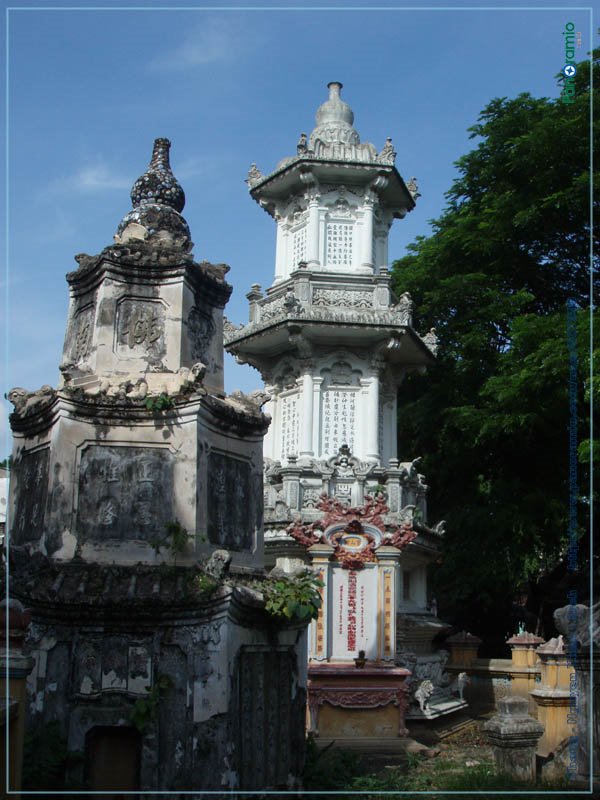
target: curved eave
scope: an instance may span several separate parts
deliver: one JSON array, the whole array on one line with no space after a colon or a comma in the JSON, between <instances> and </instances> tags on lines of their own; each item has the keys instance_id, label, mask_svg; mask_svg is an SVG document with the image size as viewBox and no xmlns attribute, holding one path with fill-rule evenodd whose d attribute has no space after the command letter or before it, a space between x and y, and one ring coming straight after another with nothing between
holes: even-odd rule
<instances>
[{"instance_id":1,"label":"curved eave","mask_svg":"<svg viewBox=\"0 0 600 800\"><path fill-rule=\"evenodd\" d=\"M388 350L387 360L391 363L411 365L430 366L436 362L436 358L411 326L391 326L385 323L379 324L369 321L351 320L345 321L304 319L299 316L256 326L247 326L225 344L225 349L232 354L252 361L272 358L291 351L294 346L290 342L290 335L301 332L302 336L317 345L335 346L356 344L361 347L372 347L383 342L387 339L398 339L401 347Z\"/></svg>"},{"instance_id":2,"label":"curved eave","mask_svg":"<svg viewBox=\"0 0 600 800\"><path fill-rule=\"evenodd\" d=\"M395 166L370 162L300 158L267 176L250 188L250 194L270 215L274 217L274 204L278 201L289 197L299 190L303 190L306 184L300 177L302 173L310 172L318 182L327 183L332 181L342 183L349 187L353 185L363 186L377 175L385 176L388 180L388 185L379 191L380 198L393 212L395 217L401 217L415 207L415 202L400 174Z\"/></svg>"}]
</instances>

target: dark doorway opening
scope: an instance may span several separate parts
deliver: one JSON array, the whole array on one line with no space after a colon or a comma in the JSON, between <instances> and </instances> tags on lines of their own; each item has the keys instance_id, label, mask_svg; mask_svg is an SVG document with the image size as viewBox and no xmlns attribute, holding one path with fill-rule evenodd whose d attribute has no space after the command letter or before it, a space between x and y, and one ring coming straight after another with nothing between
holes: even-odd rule
<instances>
[{"instance_id":1,"label":"dark doorway opening","mask_svg":"<svg viewBox=\"0 0 600 800\"><path fill-rule=\"evenodd\" d=\"M132 795L123 795L119 792L129 792L140 789L141 743L141 734L133 728L118 726L96 726L89 730L86 736L85 754L86 758L86 779L90 790L95 791L108 790L109 794L95 796L101 800L132 800Z\"/></svg>"}]
</instances>

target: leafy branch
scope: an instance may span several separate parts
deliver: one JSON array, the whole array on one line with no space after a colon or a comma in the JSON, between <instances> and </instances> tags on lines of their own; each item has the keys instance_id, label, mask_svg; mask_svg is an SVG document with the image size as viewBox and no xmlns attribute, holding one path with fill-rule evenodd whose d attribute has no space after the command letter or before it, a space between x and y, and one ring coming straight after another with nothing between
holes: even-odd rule
<instances>
[{"instance_id":1,"label":"leafy branch","mask_svg":"<svg viewBox=\"0 0 600 800\"><path fill-rule=\"evenodd\" d=\"M148 695L137 699L130 714L130 721L139 732L143 734L149 725L156 717L158 706L164 697L164 693L169 689L173 687L173 681L167 674L160 674L151 689L146 688Z\"/></svg>"},{"instance_id":2,"label":"leafy branch","mask_svg":"<svg viewBox=\"0 0 600 800\"><path fill-rule=\"evenodd\" d=\"M301 620L308 620L316 618L322 603L319 590L325 584L307 569L304 573L296 576L283 576L276 579L268 579L260 584L260 589L264 595L266 611L274 617Z\"/></svg>"},{"instance_id":3,"label":"leafy branch","mask_svg":"<svg viewBox=\"0 0 600 800\"><path fill-rule=\"evenodd\" d=\"M149 540L149 542L155 551L157 556L162 548L168 548L176 562L177 555L181 555L184 551L189 540L189 536L187 531L177 520L166 522L165 527L166 534L161 537L156 536Z\"/></svg>"}]
</instances>

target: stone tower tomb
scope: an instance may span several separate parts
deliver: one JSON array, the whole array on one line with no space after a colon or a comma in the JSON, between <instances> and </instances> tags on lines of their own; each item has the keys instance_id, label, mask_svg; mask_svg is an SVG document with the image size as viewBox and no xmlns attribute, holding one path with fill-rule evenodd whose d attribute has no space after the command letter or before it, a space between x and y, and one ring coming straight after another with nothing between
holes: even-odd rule
<instances>
[{"instance_id":1,"label":"stone tower tomb","mask_svg":"<svg viewBox=\"0 0 600 800\"><path fill-rule=\"evenodd\" d=\"M282 159L269 175L252 165L247 179L250 195L276 222L274 283L264 291L255 283L249 293L249 322L241 327L225 321L225 349L260 372L270 399L264 409L273 419L265 441L265 541L267 562L289 570L309 562L324 582L322 612L311 628L309 673L313 729L325 730L315 719L327 720L328 737L362 736L375 729L383 739L404 732L405 707L411 699L407 717L437 716L465 705L448 697L445 654L433 653L430 642L444 627L429 607L425 570L435 556L441 528L428 526L424 475L419 473L419 458L399 463L397 448L397 398L405 376L435 363L437 342L434 330L420 336L413 324L413 302L408 292L396 297L388 270L388 236L392 223L414 209L418 193L414 178L406 183L395 165L396 152L389 137L381 149L360 140L350 106L341 99L341 83L331 82L328 99L316 110L316 125L309 137L301 133L294 155ZM435 693L423 710L412 694L423 681L432 679ZM362 702L365 727L350 721ZM350 692L348 669L363 692ZM395 711L383 722L390 704L401 710L398 720ZM353 663L366 659L360 679ZM405 677L412 683L408 697Z\"/></svg>"}]
</instances>

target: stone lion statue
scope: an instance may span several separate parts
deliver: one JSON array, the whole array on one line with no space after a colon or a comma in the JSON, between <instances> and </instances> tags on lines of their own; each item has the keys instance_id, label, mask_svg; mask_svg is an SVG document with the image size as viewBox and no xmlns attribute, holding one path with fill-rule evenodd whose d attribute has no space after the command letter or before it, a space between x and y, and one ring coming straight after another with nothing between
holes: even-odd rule
<instances>
[{"instance_id":1,"label":"stone lion statue","mask_svg":"<svg viewBox=\"0 0 600 800\"><path fill-rule=\"evenodd\" d=\"M471 682L469 677L466 672L460 672L450 686L450 690L453 694L458 693L461 701L464 700L464 690L467 685Z\"/></svg>"},{"instance_id":2,"label":"stone lion statue","mask_svg":"<svg viewBox=\"0 0 600 800\"><path fill-rule=\"evenodd\" d=\"M424 713L426 709L429 700L434 691L434 685L430 680L426 679L420 683L414 694L414 697L418 702L421 712Z\"/></svg>"}]
</instances>

